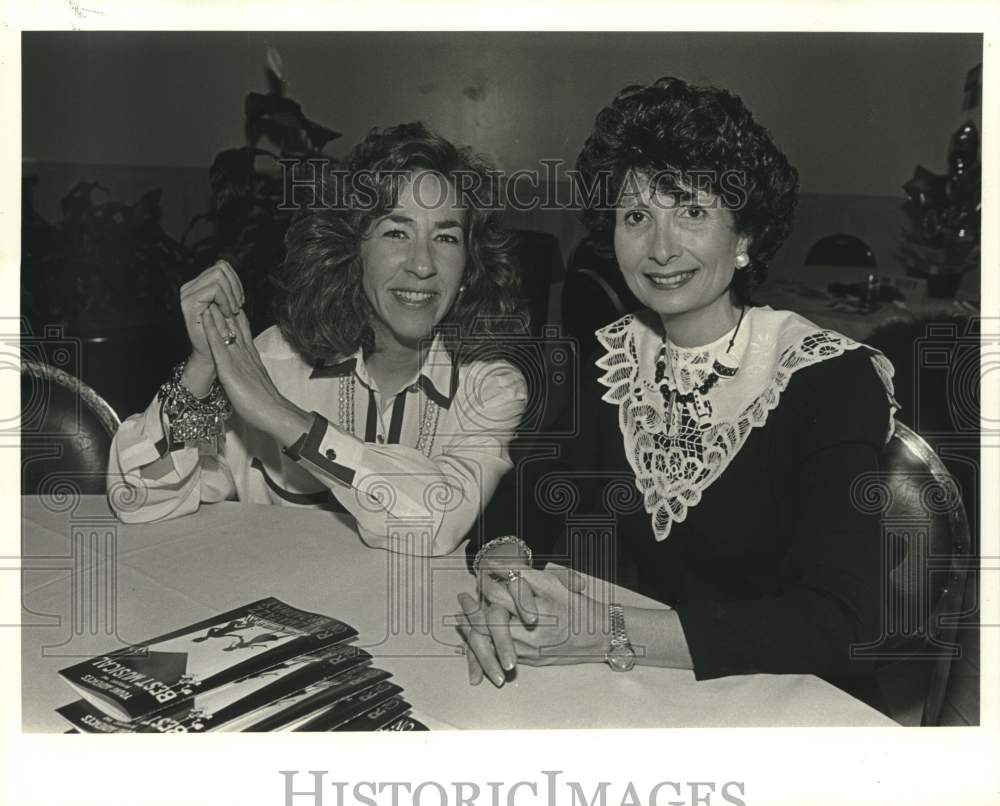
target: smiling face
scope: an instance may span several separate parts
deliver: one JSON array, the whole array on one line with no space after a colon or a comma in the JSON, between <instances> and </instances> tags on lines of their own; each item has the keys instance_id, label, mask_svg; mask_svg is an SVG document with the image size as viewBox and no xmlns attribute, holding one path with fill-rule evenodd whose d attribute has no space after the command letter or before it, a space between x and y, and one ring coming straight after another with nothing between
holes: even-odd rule
<instances>
[{"instance_id":1,"label":"smiling face","mask_svg":"<svg viewBox=\"0 0 1000 806\"><path fill-rule=\"evenodd\" d=\"M401 188L395 209L375 221L361 246L364 292L374 312L371 322L377 350L398 347L417 350L420 340L429 337L434 326L446 316L458 294L467 258L464 211L458 206L456 190L445 178L435 173L415 173Z\"/></svg>"},{"instance_id":2,"label":"smiling face","mask_svg":"<svg viewBox=\"0 0 1000 806\"><path fill-rule=\"evenodd\" d=\"M732 302L729 291L738 255L746 252L749 238L735 233L733 213L721 206L717 197L704 191L693 193L655 193L643 176L626 183L615 217L614 248L620 269L629 288L642 303L661 317L667 336L679 346L696 346L714 341L737 324L739 310Z\"/></svg>"}]
</instances>

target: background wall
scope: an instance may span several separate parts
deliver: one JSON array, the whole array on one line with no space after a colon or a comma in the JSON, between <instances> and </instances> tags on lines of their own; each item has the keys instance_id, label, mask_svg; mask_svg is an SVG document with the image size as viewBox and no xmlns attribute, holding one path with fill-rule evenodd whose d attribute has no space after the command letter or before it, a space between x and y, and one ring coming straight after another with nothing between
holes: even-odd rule
<instances>
[{"instance_id":1,"label":"background wall","mask_svg":"<svg viewBox=\"0 0 1000 806\"><path fill-rule=\"evenodd\" d=\"M617 33L581 34L156 33L134 34L64 32L23 35L23 153L40 161L153 166L207 166L216 152L241 140L243 97L248 90L264 90L264 43L273 44L282 55L291 93L313 118L343 132L345 144L353 144L371 126L422 118L448 136L494 155L503 169L530 167L543 157L574 159L598 110L623 86L669 74L730 87L742 97L800 168L804 192L894 196L917 162L943 171L947 135L963 119L960 110L965 72L982 59L979 36L945 35Z\"/></svg>"},{"instance_id":2,"label":"background wall","mask_svg":"<svg viewBox=\"0 0 1000 806\"><path fill-rule=\"evenodd\" d=\"M491 155L504 170L537 167L543 157L573 163L597 113L623 86L668 74L720 84L738 92L799 168L803 195L796 237L776 260L776 275L798 264L814 233L827 234L837 217L873 245L881 265L893 265L901 188L917 163L943 173L949 134L970 115L961 110L965 74L981 60L981 37L974 35L630 33L244 33L60 33L23 34L23 150L28 170L39 175L35 205L50 220L58 214L58 200L80 178L107 183L117 197L128 202L150 187L163 187L164 225L175 236L203 205L208 167L217 151L242 143L243 96L250 90L265 91L265 43L280 51L290 92L310 117L345 134L327 150L342 154L372 126L422 118L446 136ZM551 230L568 253L583 232L572 214L513 215L511 224ZM854 203L860 197L882 201Z\"/></svg>"}]
</instances>

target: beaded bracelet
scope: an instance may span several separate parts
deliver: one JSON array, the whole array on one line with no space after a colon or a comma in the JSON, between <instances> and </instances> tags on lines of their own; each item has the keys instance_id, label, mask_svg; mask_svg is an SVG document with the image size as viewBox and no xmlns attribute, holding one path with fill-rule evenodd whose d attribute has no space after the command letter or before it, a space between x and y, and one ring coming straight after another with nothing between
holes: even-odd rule
<instances>
[{"instance_id":1,"label":"beaded bracelet","mask_svg":"<svg viewBox=\"0 0 1000 806\"><path fill-rule=\"evenodd\" d=\"M528 566L532 565L533 554L530 548L525 542L515 535L505 535L491 540L482 546L474 557L473 564L473 573L478 576L481 562L489 550L500 545L516 544L521 551ZM498 581L508 581L508 575L497 574L494 572L490 572L490 577Z\"/></svg>"},{"instance_id":2,"label":"beaded bracelet","mask_svg":"<svg viewBox=\"0 0 1000 806\"><path fill-rule=\"evenodd\" d=\"M232 413L232 406L221 384L215 379L208 395L203 398L196 397L181 381L186 362L181 362L174 369L169 380L160 387L157 398L163 402L163 410L167 417L169 425L169 438L172 444L183 443L188 446L209 447L218 450L218 440L224 434L225 422Z\"/></svg>"}]
</instances>

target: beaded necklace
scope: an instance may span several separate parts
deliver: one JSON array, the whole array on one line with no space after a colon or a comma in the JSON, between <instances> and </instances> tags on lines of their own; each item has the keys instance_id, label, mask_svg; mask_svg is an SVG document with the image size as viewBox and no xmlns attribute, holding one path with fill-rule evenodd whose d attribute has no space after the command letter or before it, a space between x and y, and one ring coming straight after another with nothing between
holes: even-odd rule
<instances>
[{"instance_id":1,"label":"beaded necklace","mask_svg":"<svg viewBox=\"0 0 1000 806\"><path fill-rule=\"evenodd\" d=\"M355 436L355 396L356 384L355 377L352 373L339 378L338 387L338 421L342 430ZM430 458L437 432L440 415L441 407L429 397L425 397L416 449Z\"/></svg>"},{"instance_id":2,"label":"beaded necklace","mask_svg":"<svg viewBox=\"0 0 1000 806\"><path fill-rule=\"evenodd\" d=\"M655 380L668 411L672 409L673 403L692 404L700 420L710 416L712 409L709 401L704 399L707 394L718 382L722 378L731 378L738 372L739 366L722 363L719 358L714 358L712 371L701 384L693 388L690 392L682 393L675 389L671 389L665 380L667 369L667 344L664 338L655 365ZM728 356L735 342L746 311L746 306L743 306L737 324L724 355Z\"/></svg>"}]
</instances>

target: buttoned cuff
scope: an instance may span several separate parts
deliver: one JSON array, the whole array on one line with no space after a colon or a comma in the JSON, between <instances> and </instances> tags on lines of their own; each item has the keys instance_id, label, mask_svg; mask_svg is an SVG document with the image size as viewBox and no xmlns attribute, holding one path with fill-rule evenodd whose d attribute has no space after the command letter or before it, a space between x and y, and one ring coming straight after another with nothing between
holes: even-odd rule
<instances>
[{"instance_id":1,"label":"buttoned cuff","mask_svg":"<svg viewBox=\"0 0 1000 806\"><path fill-rule=\"evenodd\" d=\"M326 418L316 412L312 412L313 422L308 432L304 433L297 441L283 450L286 455L318 477L326 477L347 485L352 485L357 471L361 466L365 451L364 442L330 425Z\"/></svg>"},{"instance_id":2,"label":"buttoned cuff","mask_svg":"<svg viewBox=\"0 0 1000 806\"><path fill-rule=\"evenodd\" d=\"M120 430L123 434L130 432L131 439L119 439L119 461L124 471L128 472L145 466L163 457L168 451L168 439L165 432L165 423L161 402L156 397L139 417L128 418Z\"/></svg>"}]
</instances>

